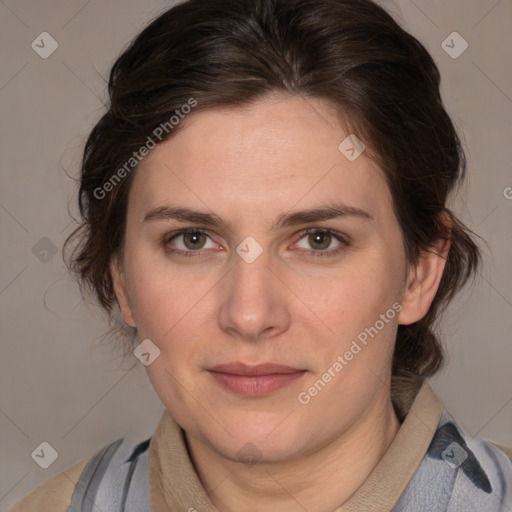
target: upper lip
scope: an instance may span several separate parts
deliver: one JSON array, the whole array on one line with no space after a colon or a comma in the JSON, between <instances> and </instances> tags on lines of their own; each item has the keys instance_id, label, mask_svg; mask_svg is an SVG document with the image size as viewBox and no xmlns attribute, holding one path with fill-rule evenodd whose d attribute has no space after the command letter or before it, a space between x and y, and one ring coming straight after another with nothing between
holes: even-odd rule
<instances>
[{"instance_id":1,"label":"upper lip","mask_svg":"<svg viewBox=\"0 0 512 512\"><path fill-rule=\"evenodd\" d=\"M296 373L304 370L283 365L271 363L266 363L255 365L249 365L238 362L232 362L230 363L222 364L211 367L209 371L239 375L266 375L273 374Z\"/></svg>"}]
</instances>

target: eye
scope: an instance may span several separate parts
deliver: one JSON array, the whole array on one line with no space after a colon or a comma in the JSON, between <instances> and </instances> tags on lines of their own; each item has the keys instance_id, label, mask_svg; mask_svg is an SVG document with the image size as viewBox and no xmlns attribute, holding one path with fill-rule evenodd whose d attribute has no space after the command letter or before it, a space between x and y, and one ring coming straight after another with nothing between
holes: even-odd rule
<instances>
[{"instance_id":1,"label":"eye","mask_svg":"<svg viewBox=\"0 0 512 512\"><path fill-rule=\"evenodd\" d=\"M200 256L203 249L211 249L215 248L215 244L211 239L210 233L206 230L195 228L190 228L174 232L165 236L162 243L166 251L170 253L175 253L182 256ZM299 236L299 242L305 239L305 243L310 247L305 247L299 243L295 244L300 248L303 249L314 257L324 257L335 256L339 254L349 246L349 242L347 238L336 232L329 230L316 228L312 228L301 232ZM337 243L334 249L326 250L330 248L333 242ZM207 244L210 239L210 245Z\"/></svg>"},{"instance_id":2,"label":"eye","mask_svg":"<svg viewBox=\"0 0 512 512\"><path fill-rule=\"evenodd\" d=\"M200 250L213 248L214 244L211 240L211 246L205 245L210 236L207 231L193 228L188 228L164 237L163 244L166 250L170 252L179 253L185 256L193 256L193 253L199 253Z\"/></svg>"},{"instance_id":3,"label":"eye","mask_svg":"<svg viewBox=\"0 0 512 512\"><path fill-rule=\"evenodd\" d=\"M337 255L343 251L349 244L348 240L342 235L330 230L325 230L316 228L312 228L302 232L299 242L304 239L309 247L299 245L297 246L309 251L313 257L328 257ZM333 241L338 243L333 250L327 250ZM315 250L308 249L310 246Z\"/></svg>"}]
</instances>

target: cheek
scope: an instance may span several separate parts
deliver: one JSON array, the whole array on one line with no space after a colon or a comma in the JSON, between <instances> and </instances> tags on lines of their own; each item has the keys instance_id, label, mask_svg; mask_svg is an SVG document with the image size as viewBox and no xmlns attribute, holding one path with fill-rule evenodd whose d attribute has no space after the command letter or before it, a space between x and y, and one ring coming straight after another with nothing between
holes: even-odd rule
<instances>
[{"instance_id":1,"label":"cheek","mask_svg":"<svg viewBox=\"0 0 512 512\"><path fill-rule=\"evenodd\" d=\"M208 317L211 326L212 313L207 303L213 299L208 295L214 291L218 277L211 272L200 272L197 266L185 272L183 265L176 265L161 257L142 251L131 253L131 258L126 261L129 293L133 313L140 339L149 338L163 351L170 351L178 345L181 353L184 347L193 347L192 339L201 329L200 324Z\"/></svg>"},{"instance_id":2,"label":"cheek","mask_svg":"<svg viewBox=\"0 0 512 512\"><path fill-rule=\"evenodd\" d=\"M139 332L145 336L162 342L176 330L180 324L186 320L187 316L195 314L194 305L199 300L201 289L197 287L185 286L184 280L170 276L156 276L153 280L151 275L147 275L137 281L133 288L134 304L134 316Z\"/></svg>"},{"instance_id":3,"label":"cheek","mask_svg":"<svg viewBox=\"0 0 512 512\"><path fill-rule=\"evenodd\" d=\"M131 250L128 245L125 262L127 274L127 286L130 303L139 334L140 336L159 338L155 335L160 331L170 329L175 321L175 317L179 316L183 295L180 291L182 287L178 276L166 275L160 266L154 264L152 258L146 256L143 251Z\"/></svg>"},{"instance_id":4,"label":"cheek","mask_svg":"<svg viewBox=\"0 0 512 512\"><path fill-rule=\"evenodd\" d=\"M329 279L305 281L297 294L304 299L304 303L310 306L320 319L338 335L346 339L357 335L361 330L374 324L398 299L400 295L400 269L396 262L399 258L391 257L380 251L375 251L371 253L356 255L351 262L347 260L346 266L341 266L337 275L332 275Z\"/></svg>"}]
</instances>

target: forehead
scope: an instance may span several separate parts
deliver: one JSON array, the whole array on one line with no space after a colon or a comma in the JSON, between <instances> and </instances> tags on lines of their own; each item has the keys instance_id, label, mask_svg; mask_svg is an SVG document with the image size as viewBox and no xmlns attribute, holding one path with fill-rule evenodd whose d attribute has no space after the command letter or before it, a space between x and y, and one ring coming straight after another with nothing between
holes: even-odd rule
<instances>
[{"instance_id":1,"label":"forehead","mask_svg":"<svg viewBox=\"0 0 512 512\"><path fill-rule=\"evenodd\" d=\"M381 170L364 152L352 161L338 147L350 135L341 125L331 105L325 101L311 98L275 96L260 100L242 108L214 108L194 113L184 120L180 132L156 146L139 165L132 187L129 209L136 210L138 219L148 209L166 205L185 204L203 209L210 209L220 214L219 209L232 216L272 214L298 207L305 207L328 201L339 202L366 210L375 216L388 214L391 206L391 197Z\"/></svg>"}]
</instances>

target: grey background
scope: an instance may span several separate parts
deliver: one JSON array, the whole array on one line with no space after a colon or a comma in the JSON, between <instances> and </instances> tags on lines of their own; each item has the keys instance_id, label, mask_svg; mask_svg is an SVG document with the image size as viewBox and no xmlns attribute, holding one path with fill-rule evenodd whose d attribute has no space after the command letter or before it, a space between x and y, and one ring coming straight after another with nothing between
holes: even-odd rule
<instances>
[{"instance_id":1,"label":"grey background","mask_svg":"<svg viewBox=\"0 0 512 512\"><path fill-rule=\"evenodd\" d=\"M164 1L80 0L0 0L0 81L1 153L0 226L2 249L0 272L0 317L2 338L0 364L0 507L2 511L45 480L87 456L102 445L124 435L142 440L152 435L163 409L145 374L144 368L134 356L124 361L99 340L108 325L97 306L84 304L75 284L69 279L59 253L63 242L73 227L67 210L76 213L75 184L66 174L76 176L84 139L103 110L102 102L106 97L105 78L116 56L148 21L173 3ZM483 270L473 288L460 295L445 317L441 328L451 358L444 371L430 382L442 401L469 433L512 446L512 345L509 340L512 327L512 241L511 230L512 198L511 148L512 70L510 63L512 4L511 0L404 0L380 2L430 50L442 73L442 99L464 138L469 162L469 180L452 205L458 215L490 243ZM30 46L42 31L48 31L60 46L48 59L42 59ZM43 440L55 448L59 456L49 468L41 469L30 456ZM454 60L440 45L455 30L470 44L462 55Z\"/></svg>"}]
</instances>

